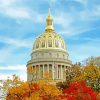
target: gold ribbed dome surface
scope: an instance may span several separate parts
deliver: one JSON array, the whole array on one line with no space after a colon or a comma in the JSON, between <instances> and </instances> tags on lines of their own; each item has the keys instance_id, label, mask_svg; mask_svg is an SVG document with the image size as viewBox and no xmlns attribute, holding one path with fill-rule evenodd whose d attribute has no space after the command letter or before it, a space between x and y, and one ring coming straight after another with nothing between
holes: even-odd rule
<instances>
[{"instance_id":1,"label":"gold ribbed dome surface","mask_svg":"<svg viewBox=\"0 0 100 100\"><path fill-rule=\"evenodd\" d=\"M49 13L47 18L46 21L46 25L45 32L40 35L35 41L33 48L33 51L47 49L55 49L62 50L66 51L66 48L65 43L62 37L54 31L53 23L53 19L50 12L50 8L49 10Z\"/></svg>"},{"instance_id":2,"label":"gold ribbed dome surface","mask_svg":"<svg viewBox=\"0 0 100 100\"><path fill-rule=\"evenodd\" d=\"M50 33L52 32L47 33L49 32L46 32L44 33L37 38L34 44L33 50L47 49L59 49L67 51L66 50L66 49L64 41L60 35L54 32Z\"/></svg>"}]
</instances>

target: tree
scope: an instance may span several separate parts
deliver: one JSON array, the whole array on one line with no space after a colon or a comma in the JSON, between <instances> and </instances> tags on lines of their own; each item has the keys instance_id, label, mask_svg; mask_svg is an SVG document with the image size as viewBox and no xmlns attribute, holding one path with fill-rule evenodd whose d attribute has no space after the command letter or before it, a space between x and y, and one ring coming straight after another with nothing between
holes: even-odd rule
<instances>
[{"instance_id":1,"label":"tree","mask_svg":"<svg viewBox=\"0 0 100 100\"><path fill-rule=\"evenodd\" d=\"M83 66L83 70L80 76L76 77L73 78L73 81L76 81L85 80L88 86L90 86L96 91L100 92L100 70L98 66L94 66L94 64L92 62L90 63L86 66Z\"/></svg>"},{"instance_id":2,"label":"tree","mask_svg":"<svg viewBox=\"0 0 100 100\"><path fill-rule=\"evenodd\" d=\"M80 76L82 72L82 69L79 64L76 64L71 67L68 67L66 71L66 79L67 83L69 80L70 82L74 80L73 79Z\"/></svg>"},{"instance_id":3,"label":"tree","mask_svg":"<svg viewBox=\"0 0 100 100\"><path fill-rule=\"evenodd\" d=\"M100 92L100 71L98 67L96 66L91 65L87 66L84 68L83 75L86 82L88 86L90 86L96 91Z\"/></svg>"},{"instance_id":4,"label":"tree","mask_svg":"<svg viewBox=\"0 0 100 100\"><path fill-rule=\"evenodd\" d=\"M86 66L91 65L100 67L100 56L96 57L90 56L92 57L88 57L85 61L84 59L84 65Z\"/></svg>"},{"instance_id":5,"label":"tree","mask_svg":"<svg viewBox=\"0 0 100 100\"><path fill-rule=\"evenodd\" d=\"M7 94L9 89L13 87L15 87L21 85L23 83L18 76L14 75L13 74L12 79L9 78L9 76L7 80L2 80L0 81L1 85L0 91L1 90L2 91L1 94L0 98L5 98Z\"/></svg>"},{"instance_id":6,"label":"tree","mask_svg":"<svg viewBox=\"0 0 100 100\"><path fill-rule=\"evenodd\" d=\"M97 97L98 93L94 92L93 89L85 85L87 84L83 81L79 81L81 82L75 82L71 83L69 87L64 89L63 92L62 96L61 94L60 96L61 100L99 100L100 99L98 96L99 99L97 99Z\"/></svg>"},{"instance_id":7,"label":"tree","mask_svg":"<svg viewBox=\"0 0 100 100\"><path fill-rule=\"evenodd\" d=\"M30 83L26 82L22 84L22 85L10 88L7 95L6 100L59 100L57 98L58 96L61 92L55 85L47 83L36 83L34 82Z\"/></svg>"}]
</instances>

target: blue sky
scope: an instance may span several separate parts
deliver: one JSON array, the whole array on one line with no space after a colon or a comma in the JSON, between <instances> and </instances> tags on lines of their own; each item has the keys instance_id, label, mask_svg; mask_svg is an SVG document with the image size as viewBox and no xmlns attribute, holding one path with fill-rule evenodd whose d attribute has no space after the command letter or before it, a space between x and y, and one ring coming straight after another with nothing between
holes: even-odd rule
<instances>
[{"instance_id":1,"label":"blue sky","mask_svg":"<svg viewBox=\"0 0 100 100\"><path fill-rule=\"evenodd\" d=\"M100 0L36 0L38 1L32 0L0 0L0 57L0 79L5 79L6 77L11 75L15 73L16 74L20 75L21 78L26 79L26 68L25 66L27 62L30 58L30 55L35 38L43 32L44 32L47 14L48 14L48 8L50 7L54 21L54 25L56 32L60 34L64 39L66 43L70 57L70 58L73 62L74 63L78 61L82 61L88 57L93 56L100 56Z\"/></svg>"}]
</instances>

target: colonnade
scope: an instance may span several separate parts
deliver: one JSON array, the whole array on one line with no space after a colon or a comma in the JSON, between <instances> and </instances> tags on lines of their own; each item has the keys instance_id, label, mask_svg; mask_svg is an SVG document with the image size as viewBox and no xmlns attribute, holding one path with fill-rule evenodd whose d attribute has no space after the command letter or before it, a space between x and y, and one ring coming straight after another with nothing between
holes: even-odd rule
<instances>
[{"instance_id":1,"label":"colonnade","mask_svg":"<svg viewBox=\"0 0 100 100\"><path fill-rule=\"evenodd\" d=\"M38 65L33 65L33 70L35 71L35 75L33 80L38 80L46 78L48 75L50 79L55 80L65 80L66 78L66 70L68 66L64 65L56 64L42 64ZM32 77L32 73L30 76L30 80Z\"/></svg>"}]
</instances>

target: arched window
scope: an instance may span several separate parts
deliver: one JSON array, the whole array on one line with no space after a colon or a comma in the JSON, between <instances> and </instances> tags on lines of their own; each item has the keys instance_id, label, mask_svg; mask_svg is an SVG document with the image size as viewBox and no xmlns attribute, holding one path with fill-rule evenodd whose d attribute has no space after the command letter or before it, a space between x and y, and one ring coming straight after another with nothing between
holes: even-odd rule
<instances>
[{"instance_id":1,"label":"arched window","mask_svg":"<svg viewBox=\"0 0 100 100\"><path fill-rule=\"evenodd\" d=\"M42 41L42 43L41 47L45 47L45 41Z\"/></svg>"},{"instance_id":2,"label":"arched window","mask_svg":"<svg viewBox=\"0 0 100 100\"><path fill-rule=\"evenodd\" d=\"M52 47L52 40L49 40L48 43L48 47Z\"/></svg>"}]
</instances>

